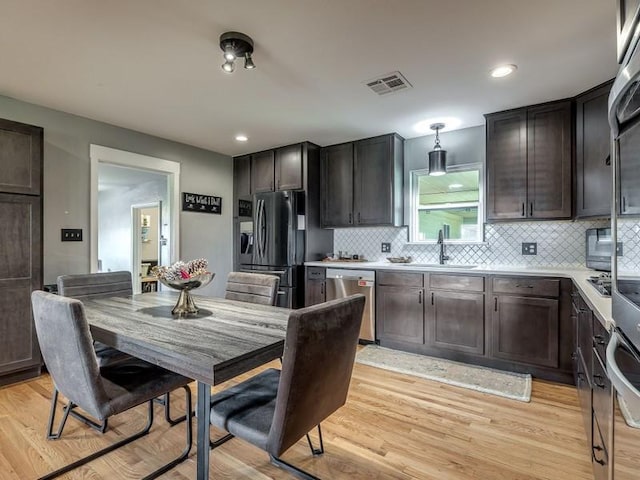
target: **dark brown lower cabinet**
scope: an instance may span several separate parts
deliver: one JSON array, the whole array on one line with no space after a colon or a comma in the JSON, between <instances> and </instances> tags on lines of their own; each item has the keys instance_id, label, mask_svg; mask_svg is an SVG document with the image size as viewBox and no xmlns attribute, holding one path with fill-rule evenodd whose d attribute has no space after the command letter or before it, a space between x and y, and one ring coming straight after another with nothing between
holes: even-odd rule
<instances>
[{"instance_id":1,"label":"dark brown lower cabinet","mask_svg":"<svg viewBox=\"0 0 640 480\"><path fill-rule=\"evenodd\" d=\"M426 324L426 342L428 346L482 355L484 351L484 293L466 293L451 291L431 291L428 299L425 318Z\"/></svg>"},{"instance_id":2,"label":"dark brown lower cabinet","mask_svg":"<svg viewBox=\"0 0 640 480\"><path fill-rule=\"evenodd\" d=\"M325 302L326 296L325 284L325 280L313 280L307 279L305 289L305 306L310 306L318 304Z\"/></svg>"},{"instance_id":3,"label":"dark brown lower cabinet","mask_svg":"<svg viewBox=\"0 0 640 480\"><path fill-rule=\"evenodd\" d=\"M419 344L424 344L424 292L423 288L390 286L379 286L376 291L376 315L377 337L383 341L388 340Z\"/></svg>"},{"instance_id":4,"label":"dark brown lower cabinet","mask_svg":"<svg viewBox=\"0 0 640 480\"><path fill-rule=\"evenodd\" d=\"M498 358L547 367L558 367L559 333L559 301L556 299L502 295L493 296L494 307L492 317L492 356Z\"/></svg>"}]
</instances>

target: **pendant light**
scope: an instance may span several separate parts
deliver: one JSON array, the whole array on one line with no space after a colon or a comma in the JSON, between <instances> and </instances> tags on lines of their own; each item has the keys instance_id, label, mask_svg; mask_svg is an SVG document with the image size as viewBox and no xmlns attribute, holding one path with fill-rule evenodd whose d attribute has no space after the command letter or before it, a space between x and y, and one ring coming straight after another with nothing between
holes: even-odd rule
<instances>
[{"instance_id":1,"label":"pendant light","mask_svg":"<svg viewBox=\"0 0 640 480\"><path fill-rule=\"evenodd\" d=\"M436 134L434 149L428 153L429 159L429 176L438 176L446 174L446 150L441 149L439 137L439 131L445 127L445 123L435 123L430 126L431 130L435 130Z\"/></svg>"}]
</instances>

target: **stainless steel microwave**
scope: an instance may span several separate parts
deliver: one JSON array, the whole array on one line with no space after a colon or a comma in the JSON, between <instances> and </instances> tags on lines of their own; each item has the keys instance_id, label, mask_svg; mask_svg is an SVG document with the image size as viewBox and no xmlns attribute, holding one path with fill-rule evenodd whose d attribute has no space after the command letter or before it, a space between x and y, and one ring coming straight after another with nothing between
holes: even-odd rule
<instances>
[{"instance_id":1,"label":"stainless steel microwave","mask_svg":"<svg viewBox=\"0 0 640 480\"><path fill-rule=\"evenodd\" d=\"M603 271L610 272L611 270L612 242L611 233L611 228L591 228L586 230L586 264L587 268Z\"/></svg>"}]
</instances>

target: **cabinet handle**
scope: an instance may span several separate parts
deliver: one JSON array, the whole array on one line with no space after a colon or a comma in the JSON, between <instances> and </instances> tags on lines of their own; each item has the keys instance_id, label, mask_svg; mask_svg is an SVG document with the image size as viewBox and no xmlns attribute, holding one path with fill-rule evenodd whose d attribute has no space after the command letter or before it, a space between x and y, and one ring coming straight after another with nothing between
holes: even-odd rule
<instances>
[{"instance_id":1,"label":"cabinet handle","mask_svg":"<svg viewBox=\"0 0 640 480\"><path fill-rule=\"evenodd\" d=\"M577 353L575 352L574 351L571 355L571 360L576 360L577 358Z\"/></svg>"},{"instance_id":2,"label":"cabinet handle","mask_svg":"<svg viewBox=\"0 0 640 480\"><path fill-rule=\"evenodd\" d=\"M526 203L522 202L522 212L521 216L524 217L525 215L525 204Z\"/></svg>"},{"instance_id":3,"label":"cabinet handle","mask_svg":"<svg viewBox=\"0 0 640 480\"><path fill-rule=\"evenodd\" d=\"M324 282L322 283L321 284L320 292L323 297L325 295L324 286L325 286Z\"/></svg>"},{"instance_id":4,"label":"cabinet handle","mask_svg":"<svg viewBox=\"0 0 640 480\"><path fill-rule=\"evenodd\" d=\"M361 222L361 215L359 211L357 217L358 224L362 223Z\"/></svg>"},{"instance_id":5,"label":"cabinet handle","mask_svg":"<svg viewBox=\"0 0 640 480\"><path fill-rule=\"evenodd\" d=\"M602 375L596 374L594 376L593 374L594 383L596 386L602 389L605 389L606 387L607 386L603 383L599 383L598 380L602 380Z\"/></svg>"},{"instance_id":6,"label":"cabinet handle","mask_svg":"<svg viewBox=\"0 0 640 480\"><path fill-rule=\"evenodd\" d=\"M422 291L419 292L418 303L421 304L422 304Z\"/></svg>"},{"instance_id":7,"label":"cabinet handle","mask_svg":"<svg viewBox=\"0 0 640 480\"><path fill-rule=\"evenodd\" d=\"M622 198L622 212L626 212L626 198L624 195Z\"/></svg>"},{"instance_id":8,"label":"cabinet handle","mask_svg":"<svg viewBox=\"0 0 640 480\"><path fill-rule=\"evenodd\" d=\"M612 156L608 155L607 156L605 159L605 165L610 166L611 164L611 157Z\"/></svg>"},{"instance_id":9,"label":"cabinet handle","mask_svg":"<svg viewBox=\"0 0 640 480\"><path fill-rule=\"evenodd\" d=\"M352 214L350 211L349 216L349 218L348 223L351 224L352 224Z\"/></svg>"},{"instance_id":10,"label":"cabinet handle","mask_svg":"<svg viewBox=\"0 0 640 480\"><path fill-rule=\"evenodd\" d=\"M606 345L606 343L604 337L601 335L596 335L593 337L596 344L601 345Z\"/></svg>"},{"instance_id":11,"label":"cabinet handle","mask_svg":"<svg viewBox=\"0 0 640 480\"><path fill-rule=\"evenodd\" d=\"M533 202L531 202L530 205L530 215L532 218L533 214Z\"/></svg>"},{"instance_id":12,"label":"cabinet handle","mask_svg":"<svg viewBox=\"0 0 640 480\"><path fill-rule=\"evenodd\" d=\"M604 450L603 449L603 448L599 446L595 445L592 448L592 454L593 460L597 463L601 465L605 465L605 463L606 463L604 459L601 459L601 460L597 458L596 452Z\"/></svg>"},{"instance_id":13,"label":"cabinet handle","mask_svg":"<svg viewBox=\"0 0 640 480\"><path fill-rule=\"evenodd\" d=\"M431 292L431 305L434 305L434 292Z\"/></svg>"},{"instance_id":14,"label":"cabinet handle","mask_svg":"<svg viewBox=\"0 0 640 480\"><path fill-rule=\"evenodd\" d=\"M518 284L517 283L516 288L527 288L531 289L535 287L532 285L522 285Z\"/></svg>"},{"instance_id":15,"label":"cabinet handle","mask_svg":"<svg viewBox=\"0 0 640 480\"><path fill-rule=\"evenodd\" d=\"M496 297L494 297L494 311L497 312L498 310L498 298Z\"/></svg>"}]
</instances>

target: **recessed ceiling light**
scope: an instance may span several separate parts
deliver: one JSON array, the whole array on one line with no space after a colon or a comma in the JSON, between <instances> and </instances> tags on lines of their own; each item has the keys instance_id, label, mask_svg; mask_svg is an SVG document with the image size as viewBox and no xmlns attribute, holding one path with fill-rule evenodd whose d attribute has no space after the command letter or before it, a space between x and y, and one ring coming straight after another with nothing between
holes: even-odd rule
<instances>
[{"instance_id":1,"label":"recessed ceiling light","mask_svg":"<svg viewBox=\"0 0 640 480\"><path fill-rule=\"evenodd\" d=\"M412 128L418 133L423 134L432 133L431 125L436 124L445 124L445 128L441 129L440 132L444 132L454 130L458 128L462 123L460 119L453 117L435 117L425 120L421 121L415 124Z\"/></svg>"},{"instance_id":2,"label":"recessed ceiling light","mask_svg":"<svg viewBox=\"0 0 640 480\"><path fill-rule=\"evenodd\" d=\"M244 142L248 141L248 137L246 135L238 134L240 135L236 135L235 140L240 142Z\"/></svg>"},{"instance_id":3,"label":"recessed ceiling light","mask_svg":"<svg viewBox=\"0 0 640 480\"><path fill-rule=\"evenodd\" d=\"M507 64L505 65L501 65L494 68L490 71L491 76L495 78L499 78L507 76L517 70L517 66L513 64Z\"/></svg>"},{"instance_id":4,"label":"recessed ceiling light","mask_svg":"<svg viewBox=\"0 0 640 480\"><path fill-rule=\"evenodd\" d=\"M453 183L448 186L449 189L455 189L462 188L463 186L462 184L458 183Z\"/></svg>"}]
</instances>

